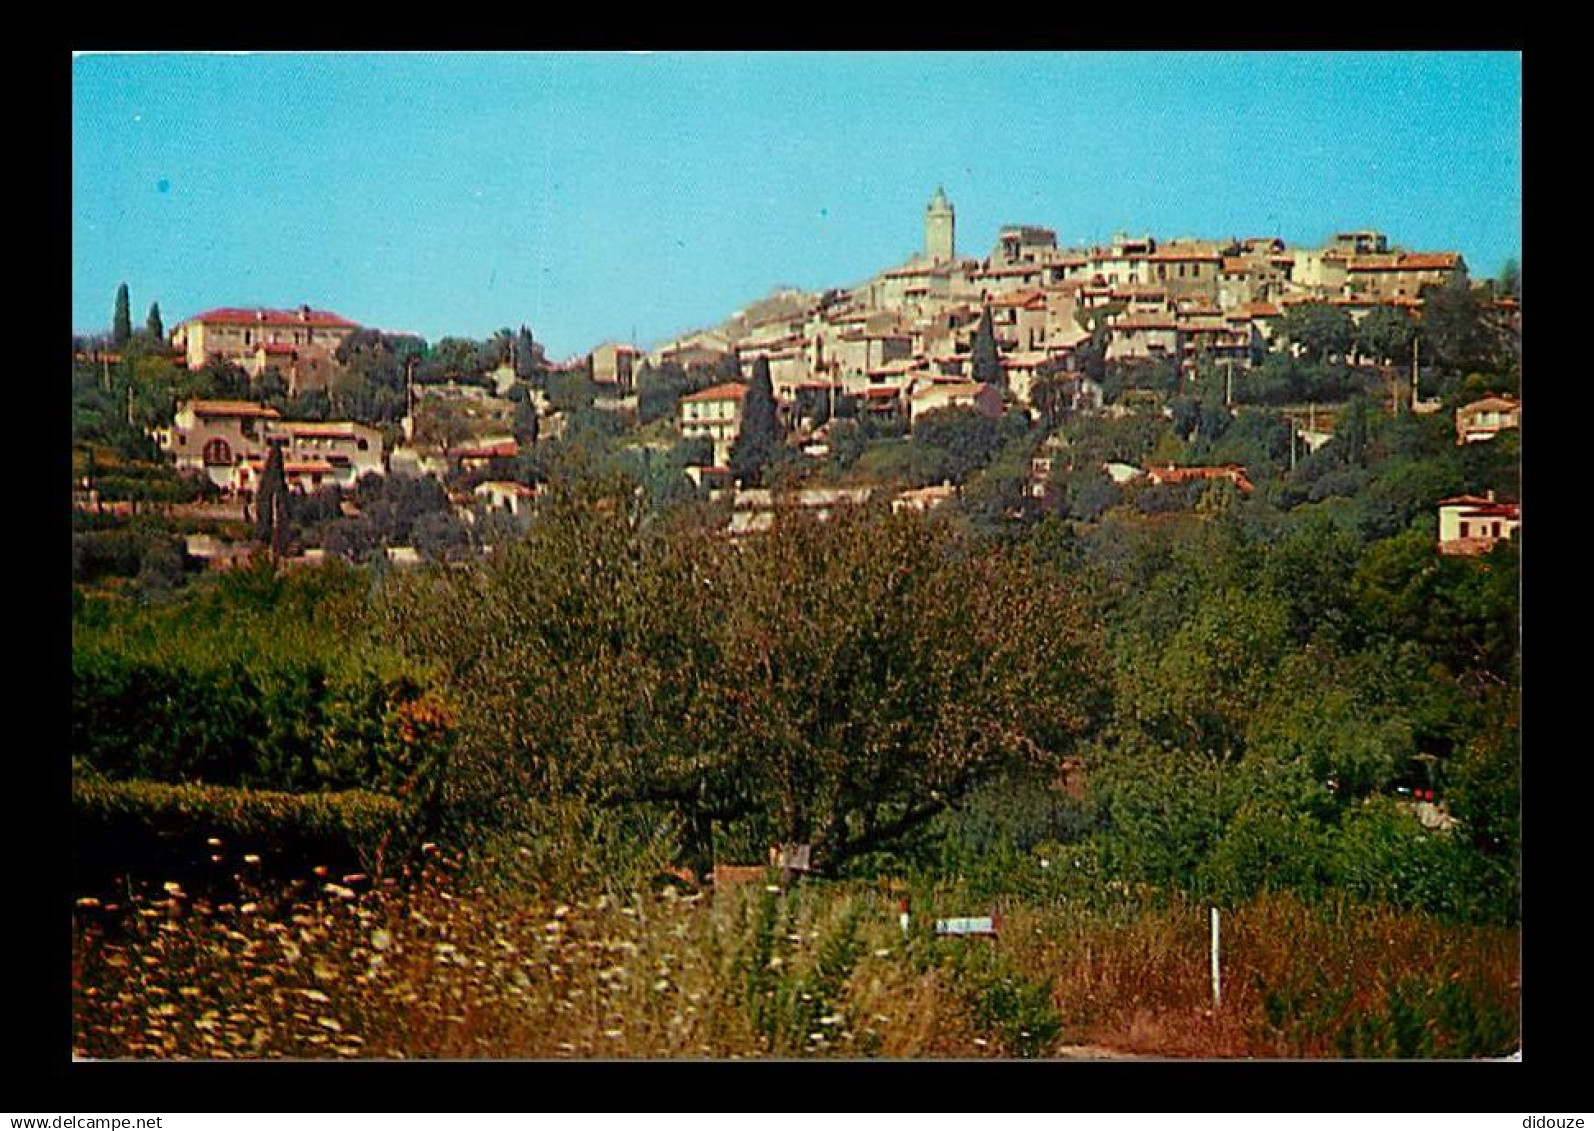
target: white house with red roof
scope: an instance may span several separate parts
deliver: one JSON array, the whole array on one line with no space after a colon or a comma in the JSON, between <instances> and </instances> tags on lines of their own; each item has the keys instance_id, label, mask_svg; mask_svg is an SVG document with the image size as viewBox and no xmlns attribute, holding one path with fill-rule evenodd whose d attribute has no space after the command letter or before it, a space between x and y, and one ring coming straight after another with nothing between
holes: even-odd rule
<instances>
[{"instance_id":1,"label":"white house with red roof","mask_svg":"<svg viewBox=\"0 0 1594 1131\"><path fill-rule=\"evenodd\" d=\"M172 345L184 352L189 370L198 369L214 359L238 364L256 378L272 367L282 373L293 393L324 386L338 367L334 354L338 347L360 325L337 314L303 305L291 310L266 308L225 307L205 311L181 322L171 334Z\"/></svg>"},{"instance_id":2,"label":"white house with red roof","mask_svg":"<svg viewBox=\"0 0 1594 1131\"><path fill-rule=\"evenodd\" d=\"M203 472L216 486L229 491L253 491L271 444L283 444L286 463L303 465L297 473L289 474L290 485L308 486L311 490L326 485L351 486L366 473L385 474L382 438L379 430L353 422L284 421L277 410L255 402L231 400L191 400L180 404L170 428L157 430L156 439L163 451L171 454L178 470Z\"/></svg>"},{"instance_id":3,"label":"white house with red roof","mask_svg":"<svg viewBox=\"0 0 1594 1131\"><path fill-rule=\"evenodd\" d=\"M156 430L156 440L162 450L170 454L178 470L203 472L217 487L232 491L236 485L235 469L247 460L261 458L267 454L266 439L269 425L281 419L278 411L254 402L230 400L190 400L179 405L170 428Z\"/></svg>"},{"instance_id":4,"label":"white house with red roof","mask_svg":"<svg viewBox=\"0 0 1594 1131\"><path fill-rule=\"evenodd\" d=\"M1492 490L1482 497L1466 495L1441 500L1438 505L1439 519L1438 549L1441 554L1456 555L1479 555L1488 553L1499 541L1513 538L1520 525L1520 504L1497 501Z\"/></svg>"},{"instance_id":5,"label":"white house with red roof","mask_svg":"<svg viewBox=\"0 0 1594 1131\"><path fill-rule=\"evenodd\" d=\"M384 474L383 442L381 432L373 427L349 421L280 421L267 425L268 440L285 442L285 455L292 459L325 461L333 468L332 479L338 486L352 488L361 476L371 473Z\"/></svg>"}]
</instances>

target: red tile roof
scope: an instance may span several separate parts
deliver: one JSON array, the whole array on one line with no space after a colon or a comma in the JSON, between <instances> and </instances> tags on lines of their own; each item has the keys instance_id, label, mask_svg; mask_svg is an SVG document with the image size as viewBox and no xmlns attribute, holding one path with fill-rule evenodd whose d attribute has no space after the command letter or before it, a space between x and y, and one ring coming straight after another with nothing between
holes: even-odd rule
<instances>
[{"instance_id":1,"label":"red tile roof","mask_svg":"<svg viewBox=\"0 0 1594 1131\"><path fill-rule=\"evenodd\" d=\"M1193 481L1228 478L1244 493L1250 493L1254 488L1245 473L1245 469L1238 465L1226 465L1214 467L1178 467L1171 464L1160 467L1147 468L1147 473L1156 484L1175 484Z\"/></svg>"},{"instance_id":2,"label":"red tile roof","mask_svg":"<svg viewBox=\"0 0 1594 1131\"><path fill-rule=\"evenodd\" d=\"M1459 266L1460 254L1453 252L1436 253L1405 253L1359 256L1350 261L1348 269L1354 272L1381 271L1454 270Z\"/></svg>"},{"instance_id":3,"label":"red tile roof","mask_svg":"<svg viewBox=\"0 0 1594 1131\"><path fill-rule=\"evenodd\" d=\"M1451 507L1465 508L1465 513L1470 516L1520 518L1520 504L1499 501L1485 497L1464 495L1441 500L1438 505L1442 508Z\"/></svg>"},{"instance_id":4,"label":"red tile roof","mask_svg":"<svg viewBox=\"0 0 1594 1131\"><path fill-rule=\"evenodd\" d=\"M302 325L357 328L358 324L332 312L305 308L290 310L263 308L216 308L187 319L184 323L229 324Z\"/></svg>"},{"instance_id":5,"label":"red tile roof","mask_svg":"<svg viewBox=\"0 0 1594 1131\"><path fill-rule=\"evenodd\" d=\"M690 395L681 398L682 403L692 403L708 401L733 400L742 400L747 394L749 386L745 384L731 382L711 387Z\"/></svg>"},{"instance_id":6,"label":"red tile roof","mask_svg":"<svg viewBox=\"0 0 1594 1131\"><path fill-rule=\"evenodd\" d=\"M1109 324L1113 330L1175 330L1179 326L1170 315L1151 314L1137 314L1120 315Z\"/></svg>"},{"instance_id":7,"label":"red tile roof","mask_svg":"<svg viewBox=\"0 0 1594 1131\"><path fill-rule=\"evenodd\" d=\"M465 459L483 459L499 457L512 457L518 454L518 444L515 440L511 439L474 447L465 447L454 449L453 454L456 458Z\"/></svg>"},{"instance_id":8,"label":"red tile roof","mask_svg":"<svg viewBox=\"0 0 1594 1131\"><path fill-rule=\"evenodd\" d=\"M275 409L253 402L230 400L196 400L189 403L187 407L198 416L226 416L280 418L280 413Z\"/></svg>"}]
</instances>

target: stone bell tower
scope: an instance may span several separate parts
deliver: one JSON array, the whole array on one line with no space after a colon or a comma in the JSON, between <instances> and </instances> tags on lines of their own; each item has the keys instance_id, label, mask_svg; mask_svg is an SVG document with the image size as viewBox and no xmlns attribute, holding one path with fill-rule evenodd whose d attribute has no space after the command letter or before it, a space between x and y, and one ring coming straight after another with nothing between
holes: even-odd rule
<instances>
[{"instance_id":1,"label":"stone bell tower","mask_svg":"<svg viewBox=\"0 0 1594 1131\"><path fill-rule=\"evenodd\" d=\"M927 207L925 223L925 246L927 258L933 263L951 262L955 257L955 219L953 207L947 199L943 188L938 186L934 196Z\"/></svg>"}]
</instances>

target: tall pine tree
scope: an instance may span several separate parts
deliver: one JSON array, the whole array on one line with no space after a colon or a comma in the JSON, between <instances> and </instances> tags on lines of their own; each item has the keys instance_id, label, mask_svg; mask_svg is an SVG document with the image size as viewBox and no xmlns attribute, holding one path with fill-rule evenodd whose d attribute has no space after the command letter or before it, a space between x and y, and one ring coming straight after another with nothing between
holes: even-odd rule
<instances>
[{"instance_id":1,"label":"tall pine tree","mask_svg":"<svg viewBox=\"0 0 1594 1131\"><path fill-rule=\"evenodd\" d=\"M743 401L740 428L729 457L730 471L747 487L761 486L764 470L778 455L781 439L769 363L767 357L759 357L754 364L752 379Z\"/></svg>"},{"instance_id":2,"label":"tall pine tree","mask_svg":"<svg viewBox=\"0 0 1594 1131\"><path fill-rule=\"evenodd\" d=\"M117 289L113 316L112 337L113 347L120 348L126 345L132 336L129 293L127 284L123 282Z\"/></svg>"}]
</instances>

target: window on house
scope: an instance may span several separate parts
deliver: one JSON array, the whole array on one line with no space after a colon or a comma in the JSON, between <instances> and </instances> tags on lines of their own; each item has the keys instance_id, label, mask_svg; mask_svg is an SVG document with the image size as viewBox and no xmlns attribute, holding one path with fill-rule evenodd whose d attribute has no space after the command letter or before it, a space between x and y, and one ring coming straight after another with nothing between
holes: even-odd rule
<instances>
[{"instance_id":1,"label":"window on house","mask_svg":"<svg viewBox=\"0 0 1594 1131\"><path fill-rule=\"evenodd\" d=\"M1470 536L1470 523L1463 521L1459 523L1460 537L1464 539Z\"/></svg>"},{"instance_id":2,"label":"window on house","mask_svg":"<svg viewBox=\"0 0 1594 1131\"><path fill-rule=\"evenodd\" d=\"M232 461L232 453L230 447L224 438L216 437L207 442L202 451L202 459L208 465L229 465Z\"/></svg>"}]
</instances>

